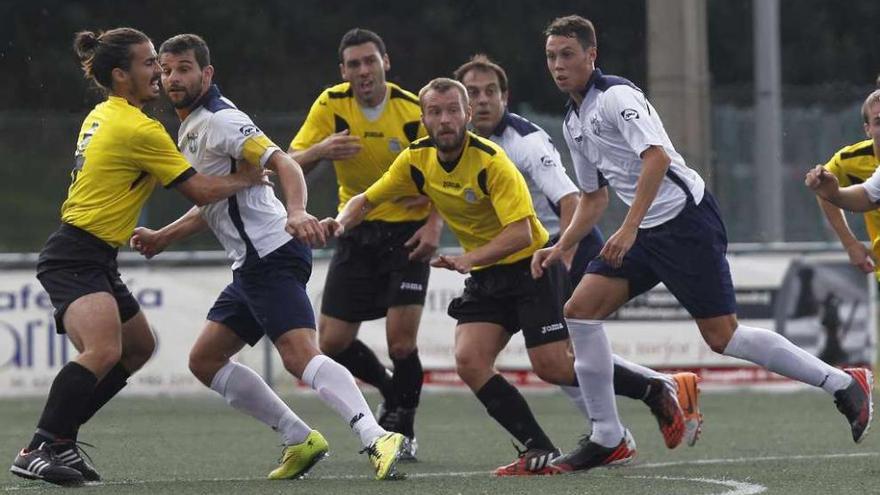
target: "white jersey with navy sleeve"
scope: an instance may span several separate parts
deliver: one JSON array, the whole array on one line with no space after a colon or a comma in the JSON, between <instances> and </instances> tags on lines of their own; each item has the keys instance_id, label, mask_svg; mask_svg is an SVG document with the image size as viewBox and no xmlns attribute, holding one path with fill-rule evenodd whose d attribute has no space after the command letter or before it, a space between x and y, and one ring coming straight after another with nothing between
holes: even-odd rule
<instances>
[{"instance_id":1,"label":"white jersey with navy sleeve","mask_svg":"<svg viewBox=\"0 0 880 495\"><path fill-rule=\"evenodd\" d=\"M198 172L208 175L228 175L236 169L238 161L244 159L263 167L273 153L282 151L264 136L248 116L236 108L233 103L221 95L217 87L213 85L198 103L198 107L181 123L178 135L179 148L190 163ZM239 268L248 261L260 259L293 239L285 230L287 212L270 186L251 186L226 199L200 207L200 212L226 251L229 258L233 260L233 269Z\"/></svg>"},{"instance_id":2,"label":"white jersey with navy sleeve","mask_svg":"<svg viewBox=\"0 0 880 495\"><path fill-rule=\"evenodd\" d=\"M706 185L697 172L687 167L681 155L676 152L656 111L646 98L643 92L626 79L604 75L596 68L589 81L580 106L571 101L563 125L563 132L571 153L579 185L586 192L592 192L603 186L606 180L627 205L632 205L642 167L641 154L651 146L661 146L671 159L669 169L641 224L640 228L649 228L662 224L676 216L683 209L687 198L685 187L698 205L702 199Z\"/></svg>"},{"instance_id":3,"label":"white jersey with navy sleeve","mask_svg":"<svg viewBox=\"0 0 880 495\"><path fill-rule=\"evenodd\" d=\"M548 134L538 126L517 114L506 112L489 138L504 149L507 154L525 178L538 218L551 237L558 236L560 227L558 203L565 196L578 192L578 188L566 174L560 155Z\"/></svg>"}]
</instances>

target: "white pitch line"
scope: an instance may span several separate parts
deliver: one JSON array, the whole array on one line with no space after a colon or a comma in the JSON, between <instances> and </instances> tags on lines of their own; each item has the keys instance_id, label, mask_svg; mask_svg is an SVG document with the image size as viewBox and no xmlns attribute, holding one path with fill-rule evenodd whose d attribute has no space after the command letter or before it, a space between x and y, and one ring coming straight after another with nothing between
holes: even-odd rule
<instances>
[{"instance_id":1,"label":"white pitch line","mask_svg":"<svg viewBox=\"0 0 880 495\"><path fill-rule=\"evenodd\" d=\"M705 459L639 464L613 469L618 470L689 466L734 464L756 462L788 461L845 458L872 457L880 456L879 452L868 452L866 453L852 453L782 456L770 456L746 458L729 458ZM108 481L86 484L93 487L110 486L141 485L155 483L229 482L265 481L265 477L251 478L243 477L241 478L176 479L122 480ZM460 472L432 472L407 474L407 478L413 479L428 478L488 476L492 474L487 471L462 471ZM742 483L743 487L748 486L760 487L760 485L752 485L731 480L711 480L707 478L678 478L659 476L650 478L689 481L697 481L709 483ZM308 480L345 480L372 479L367 475L327 475L323 476L309 476ZM4 487L2 491L39 490L46 488L42 483L29 486L12 486ZM722 495L745 495L755 493L760 493L767 488L762 487L761 491L754 492L748 491L740 491L726 492ZM747 488L725 484L738 490ZM625 476L631 478L648 478L641 476Z\"/></svg>"},{"instance_id":2,"label":"white pitch line","mask_svg":"<svg viewBox=\"0 0 880 495\"><path fill-rule=\"evenodd\" d=\"M624 478L631 479L654 479L674 481L680 481L704 483L718 485L726 487L733 488L733 490L711 495L753 495L765 492L768 488L762 485L732 480L720 480L707 478L672 477L668 476L624 476Z\"/></svg>"}]
</instances>

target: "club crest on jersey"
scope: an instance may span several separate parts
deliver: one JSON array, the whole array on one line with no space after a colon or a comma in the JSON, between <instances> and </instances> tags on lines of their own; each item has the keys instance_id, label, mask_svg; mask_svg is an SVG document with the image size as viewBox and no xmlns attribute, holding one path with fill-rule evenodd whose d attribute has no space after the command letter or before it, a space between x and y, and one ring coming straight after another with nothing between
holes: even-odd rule
<instances>
[{"instance_id":1,"label":"club crest on jersey","mask_svg":"<svg viewBox=\"0 0 880 495\"><path fill-rule=\"evenodd\" d=\"M389 150L394 153L398 153L402 151L402 146L400 141L396 138L392 137L393 138L389 138L388 147L389 145Z\"/></svg>"},{"instance_id":2,"label":"club crest on jersey","mask_svg":"<svg viewBox=\"0 0 880 495\"><path fill-rule=\"evenodd\" d=\"M469 203L475 203L477 202L477 198L476 194L474 190L470 188L465 188L463 192L464 194L464 199Z\"/></svg>"},{"instance_id":3,"label":"club crest on jersey","mask_svg":"<svg viewBox=\"0 0 880 495\"><path fill-rule=\"evenodd\" d=\"M638 119L639 115L637 111L633 109L628 108L621 111L621 115L625 122L626 121L630 121L634 119Z\"/></svg>"},{"instance_id":4,"label":"club crest on jersey","mask_svg":"<svg viewBox=\"0 0 880 495\"><path fill-rule=\"evenodd\" d=\"M593 134L597 136L601 135L600 134L600 126L601 122L598 116L594 115L591 118L590 122Z\"/></svg>"},{"instance_id":5,"label":"club crest on jersey","mask_svg":"<svg viewBox=\"0 0 880 495\"><path fill-rule=\"evenodd\" d=\"M249 136L256 134L260 132L258 128L255 126L251 124L248 124L243 126L238 130L246 137Z\"/></svg>"},{"instance_id":6,"label":"club crest on jersey","mask_svg":"<svg viewBox=\"0 0 880 495\"><path fill-rule=\"evenodd\" d=\"M187 149L192 153L195 153L197 150L197 145L196 140L197 142L199 136L197 132L191 132L186 134L186 139L187 143L186 144Z\"/></svg>"}]
</instances>

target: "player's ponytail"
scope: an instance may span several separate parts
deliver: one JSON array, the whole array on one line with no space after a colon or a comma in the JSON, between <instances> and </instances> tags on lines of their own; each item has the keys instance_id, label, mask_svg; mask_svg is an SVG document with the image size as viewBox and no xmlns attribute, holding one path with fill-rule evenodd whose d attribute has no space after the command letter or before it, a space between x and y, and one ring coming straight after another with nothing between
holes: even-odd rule
<instances>
[{"instance_id":1,"label":"player's ponytail","mask_svg":"<svg viewBox=\"0 0 880 495\"><path fill-rule=\"evenodd\" d=\"M150 41L148 37L141 31L131 28L124 27L106 31L97 35L90 31L82 31L75 34L73 48L80 61L85 77L94 81L100 87L105 90L112 90L112 69L119 68L128 71L131 65L131 46Z\"/></svg>"}]
</instances>

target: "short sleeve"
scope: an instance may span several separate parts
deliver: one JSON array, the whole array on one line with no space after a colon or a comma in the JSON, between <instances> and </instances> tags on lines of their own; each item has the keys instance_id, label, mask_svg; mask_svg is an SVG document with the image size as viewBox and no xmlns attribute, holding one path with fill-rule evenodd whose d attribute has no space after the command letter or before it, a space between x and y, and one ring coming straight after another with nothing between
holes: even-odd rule
<instances>
[{"instance_id":1,"label":"short sleeve","mask_svg":"<svg viewBox=\"0 0 880 495\"><path fill-rule=\"evenodd\" d=\"M333 115L329 107L329 97L325 91L316 100L312 105L305 121L290 144L290 149L297 150L304 150L316 145L335 131Z\"/></svg>"},{"instance_id":2,"label":"short sleeve","mask_svg":"<svg viewBox=\"0 0 880 495\"><path fill-rule=\"evenodd\" d=\"M498 153L486 171L487 175L486 182L489 197L498 218L502 226L506 226L521 219L536 215L525 180L515 166L504 153Z\"/></svg>"},{"instance_id":3,"label":"short sleeve","mask_svg":"<svg viewBox=\"0 0 880 495\"><path fill-rule=\"evenodd\" d=\"M617 85L605 92L600 110L601 117L608 123L613 123L634 153L639 156L651 146L663 146L665 133L655 110L650 104L642 92L627 85Z\"/></svg>"},{"instance_id":4,"label":"short sleeve","mask_svg":"<svg viewBox=\"0 0 880 495\"><path fill-rule=\"evenodd\" d=\"M246 114L236 109L225 109L214 114L209 127L210 131L206 143L207 149L214 153L235 158L237 160L243 159L252 164L263 166L273 152L280 150L253 122Z\"/></svg>"},{"instance_id":5,"label":"short sleeve","mask_svg":"<svg viewBox=\"0 0 880 495\"><path fill-rule=\"evenodd\" d=\"M405 197L417 196L421 193L420 186L415 183L419 176L424 184L424 177L421 173L412 163L409 149L400 153L386 172L365 191L365 197L374 206L392 200Z\"/></svg>"},{"instance_id":6,"label":"short sleeve","mask_svg":"<svg viewBox=\"0 0 880 495\"><path fill-rule=\"evenodd\" d=\"M843 168L841 161L841 156L842 150L834 154L830 160L824 165L824 168L834 175L838 180L841 186L844 187L851 185L851 181Z\"/></svg>"},{"instance_id":7,"label":"short sleeve","mask_svg":"<svg viewBox=\"0 0 880 495\"><path fill-rule=\"evenodd\" d=\"M191 176L195 172L185 158L179 151L162 125L154 120L149 120L137 128L131 139L131 157L137 167L155 177L164 187L168 187Z\"/></svg>"},{"instance_id":8,"label":"short sleeve","mask_svg":"<svg viewBox=\"0 0 880 495\"><path fill-rule=\"evenodd\" d=\"M531 179L551 202L555 204L564 197L570 194L577 193L578 189L566 173L559 153L546 134L542 132L535 132L525 137L517 158L517 162L521 171Z\"/></svg>"}]
</instances>

